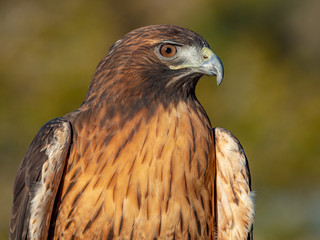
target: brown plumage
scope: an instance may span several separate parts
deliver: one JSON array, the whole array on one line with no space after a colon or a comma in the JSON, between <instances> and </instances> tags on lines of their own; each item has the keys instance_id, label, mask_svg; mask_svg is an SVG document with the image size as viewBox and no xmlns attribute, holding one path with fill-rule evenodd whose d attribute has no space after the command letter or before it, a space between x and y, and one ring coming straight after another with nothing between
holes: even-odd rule
<instances>
[{"instance_id":1,"label":"brown plumage","mask_svg":"<svg viewBox=\"0 0 320 240\"><path fill-rule=\"evenodd\" d=\"M251 230L253 218L253 204L251 196L249 168L240 143L229 132L220 128L212 129L211 124L204 110L195 97L195 86L202 75L216 75L219 85L223 76L223 68L220 61L209 48L208 44L202 37L187 29L169 25L156 25L142 28L130 32L112 46L107 55L99 64L84 102L77 110L62 117L50 121L41 129L30 146L22 163L16 178L14 190L14 199L10 223L10 239L221 239L251 239Z\"/></svg>"}]
</instances>

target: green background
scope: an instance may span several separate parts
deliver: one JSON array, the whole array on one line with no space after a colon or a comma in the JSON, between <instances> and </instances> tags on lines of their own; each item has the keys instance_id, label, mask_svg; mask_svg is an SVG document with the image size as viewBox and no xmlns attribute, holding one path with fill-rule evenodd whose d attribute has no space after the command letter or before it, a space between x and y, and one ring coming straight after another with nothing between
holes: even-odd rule
<instances>
[{"instance_id":1,"label":"green background","mask_svg":"<svg viewBox=\"0 0 320 240\"><path fill-rule=\"evenodd\" d=\"M239 138L246 152L251 168L253 187L256 193L256 212L254 234L256 240L271 239L320 239L320 86L320 1L316 0L268 0L219 1L195 0L89 1L79 0L35 1L12 0L0 2L0 194L0 239L8 239L8 225L12 196L12 186L17 169L29 144L42 125L49 120L75 110L82 102L96 66L112 44L130 30L145 25L162 23L180 25L191 29L205 37L214 51L221 59L225 67L225 77L221 87L216 87L215 78L203 77L197 88L197 96L207 111L213 125L227 128Z\"/></svg>"}]
</instances>

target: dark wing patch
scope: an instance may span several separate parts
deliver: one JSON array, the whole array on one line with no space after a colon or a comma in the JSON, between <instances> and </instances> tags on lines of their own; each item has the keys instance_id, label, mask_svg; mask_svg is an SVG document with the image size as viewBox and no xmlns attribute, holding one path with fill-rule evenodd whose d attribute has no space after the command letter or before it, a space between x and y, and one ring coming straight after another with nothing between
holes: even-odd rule
<instances>
[{"instance_id":1,"label":"dark wing patch","mask_svg":"<svg viewBox=\"0 0 320 240\"><path fill-rule=\"evenodd\" d=\"M70 146L72 132L70 123L63 118L56 118L45 124L40 130L30 145L19 169L15 180L14 187L13 203L10 220L10 239L26 239L32 236L36 239L46 239L50 222L51 214L56 194L58 189Z\"/></svg>"},{"instance_id":2,"label":"dark wing patch","mask_svg":"<svg viewBox=\"0 0 320 240\"><path fill-rule=\"evenodd\" d=\"M248 163L242 147L238 140L228 131L222 128L214 128L215 141L216 161L216 187L217 231L218 239L233 239L237 240L244 239L252 239L252 231L251 233L254 212L253 193L251 190L251 183Z\"/></svg>"}]
</instances>

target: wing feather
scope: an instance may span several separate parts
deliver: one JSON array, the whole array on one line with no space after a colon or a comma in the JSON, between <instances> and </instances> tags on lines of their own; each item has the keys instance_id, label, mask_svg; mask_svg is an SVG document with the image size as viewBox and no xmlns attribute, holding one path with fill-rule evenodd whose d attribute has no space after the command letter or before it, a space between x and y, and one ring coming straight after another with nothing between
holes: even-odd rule
<instances>
[{"instance_id":1,"label":"wing feather","mask_svg":"<svg viewBox=\"0 0 320 240\"><path fill-rule=\"evenodd\" d=\"M45 124L40 130L29 147L19 169L15 180L14 187L13 205L11 210L10 225L10 239L46 239L48 232L52 210L56 194L58 189L70 146L72 132L70 123L63 118L56 118Z\"/></svg>"},{"instance_id":2,"label":"wing feather","mask_svg":"<svg viewBox=\"0 0 320 240\"><path fill-rule=\"evenodd\" d=\"M216 188L217 220L217 234L219 240L230 239L239 240L252 239L252 227L254 211L253 194L251 190L251 181L248 163L243 149L238 140L228 131L222 128L214 128L215 139L216 161Z\"/></svg>"}]
</instances>

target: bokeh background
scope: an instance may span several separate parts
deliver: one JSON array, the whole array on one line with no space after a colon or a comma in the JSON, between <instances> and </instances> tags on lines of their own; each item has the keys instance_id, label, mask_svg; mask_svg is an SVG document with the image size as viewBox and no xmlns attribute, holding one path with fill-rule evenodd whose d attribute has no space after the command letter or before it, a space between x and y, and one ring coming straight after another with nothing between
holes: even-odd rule
<instances>
[{"instance_id":1,"label":"bokeh background","mask_svg":"<svg viewBox=\"0 0 320 240\"><path fill-rule=\"evenodd\" d=\"M134 1L128 0L98 1L73 0L39 1L12 0L0 2L0 239L8 239L8 223L12 197L12 186L17 169L30 142L43 124L54 117L61 116L77 108L82 102L97 64L107 52L109 46L130 30L144 25L165 23L185 26L197 32L206 38L225 65L225 78L220 88L216 86L215 79L204 77L197 86L197 95L207 111L214 126L219 126L229 129L239 138L249 159L254 189L256 193L256 212L254 234L256 240L271 239L311 240L320 239L320 60L320 0L261 0L221 1L199 0L148 0Z\"/></svg>"}]
</instances>

